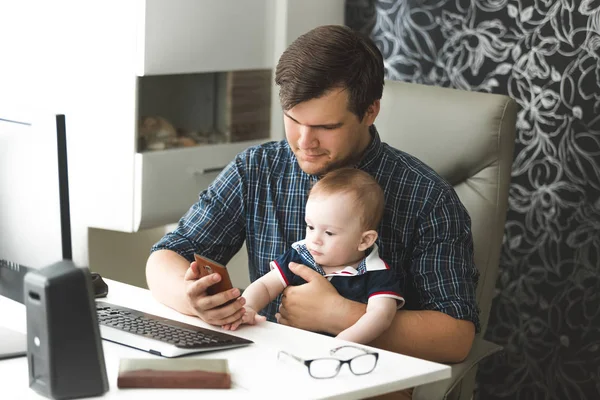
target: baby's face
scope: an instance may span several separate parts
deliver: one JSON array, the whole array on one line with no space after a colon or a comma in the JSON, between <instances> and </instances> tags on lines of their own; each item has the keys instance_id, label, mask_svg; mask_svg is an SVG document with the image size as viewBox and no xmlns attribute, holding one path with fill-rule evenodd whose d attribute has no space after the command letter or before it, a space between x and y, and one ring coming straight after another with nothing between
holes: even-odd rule
<instances>
[{"instance_id":1,"label":"baby's face","mask_svg":"<svg viewBox=\"0 0 600 400\"><path fill-rule=\"evenodd\" d=\"M352 209L353 202L348 194L322 195L309 196L306 206L306 244L312 256L319 265L327 267L344 266L359 259L363 253L358 249L362 238L363 232L360 221L360 213Z\"/></svg>"}]
</instances>

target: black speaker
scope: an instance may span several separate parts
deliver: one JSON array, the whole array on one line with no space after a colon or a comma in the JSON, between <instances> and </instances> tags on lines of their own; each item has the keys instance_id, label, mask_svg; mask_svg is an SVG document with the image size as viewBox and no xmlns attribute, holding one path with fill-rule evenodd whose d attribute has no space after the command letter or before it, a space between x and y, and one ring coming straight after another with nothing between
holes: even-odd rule
<instances>
[{"instance_id":1,"label":"black speaker","mask_svg":"<svg viewBox=\"0 0 600 400\"><path fill-rule=\"evenodd\" d=\"M108 389L108 383L98 323L90 273L87 268L78 268L70 261L61 261L38 270L32 270L25 275L24 286L24 296L27 318L27 355L29 367L29 386L41 395L55 399L65 399L103 395Z\"/></svg>"}]
</instances>

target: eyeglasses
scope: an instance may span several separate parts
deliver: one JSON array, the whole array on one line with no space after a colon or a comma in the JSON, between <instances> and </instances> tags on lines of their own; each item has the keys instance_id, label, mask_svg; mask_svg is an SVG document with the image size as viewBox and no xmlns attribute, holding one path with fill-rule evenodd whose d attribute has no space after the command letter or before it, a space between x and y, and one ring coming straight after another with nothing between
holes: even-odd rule
<instances>
[{"instance_id":1,"label":"eyeglasses","mask_svg":"<svg viewBox=\"0 0 600 400\"><path fill-rule=\"evenodd\" d=\"M320 358L309 360L305 360L299 357L284 351L279 351L278 356L278 360L286 356L306 365L311 377L319 379L325 379L337 376L343 364L348 364L351 372L355 375L363 375L372 372L376 366L378 359L378 353L367 350L356 346L346 345L330 350L330 355L333 355L340 350L351 348L359 350L363 353L348 359L344 360L336 358Z\"/></svg>"}]
</instances>

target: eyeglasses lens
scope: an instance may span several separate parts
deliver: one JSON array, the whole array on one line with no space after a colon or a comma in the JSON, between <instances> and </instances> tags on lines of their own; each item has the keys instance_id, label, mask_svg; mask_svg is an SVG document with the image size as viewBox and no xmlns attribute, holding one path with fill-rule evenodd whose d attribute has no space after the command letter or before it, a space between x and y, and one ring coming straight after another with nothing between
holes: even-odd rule
<instances>
[{"instance_id":1,"label":"eyeglasses lens","mask_svg":"<svg viewBox=\"0 0 600 400\"><path fill-rule=\"evenodd\" d=\"M368 373L372 371L376 366L377 358L374 354L367 354L361 355L356 357L352 359L350 363L350 367L353 373L359 375Z\"/></svg>"},{"instance_id":2,"label":"eyeglasses lens","mask_svg":"<svg viewBox=\"0 0 600 400\"><path fill-rule=\"evenodd\" d=\"M334 376L338 373L340 366L340 362L335 359L319 359L313 361L310 365L310 373L313 377L318 378L329 378Z\"/></svg>"}]
</instances>

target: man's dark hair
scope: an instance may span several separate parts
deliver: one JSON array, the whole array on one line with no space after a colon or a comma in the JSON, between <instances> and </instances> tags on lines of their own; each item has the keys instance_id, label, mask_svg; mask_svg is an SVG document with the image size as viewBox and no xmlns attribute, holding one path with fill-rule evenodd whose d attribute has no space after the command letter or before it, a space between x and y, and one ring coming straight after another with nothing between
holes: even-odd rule
<instances>
[{"instance_id":1,"label":"man's dark hair","mask_svg":"<svg viewBox=\"0 0 600 400\"><path fill-rule=\"evenodd\" d=\"M327 25L315 28L296 39L285 51L280 58L276 68L275 81L280 87L280 99L283 110L287 111L299 103L323 96L326 92L334 88L344 89L348 91L348 109L362 120L369 106L381 98L384 84L383 56L373 42L362 34L346 26L336 25Z\"/></svg>"}]
</instances>

